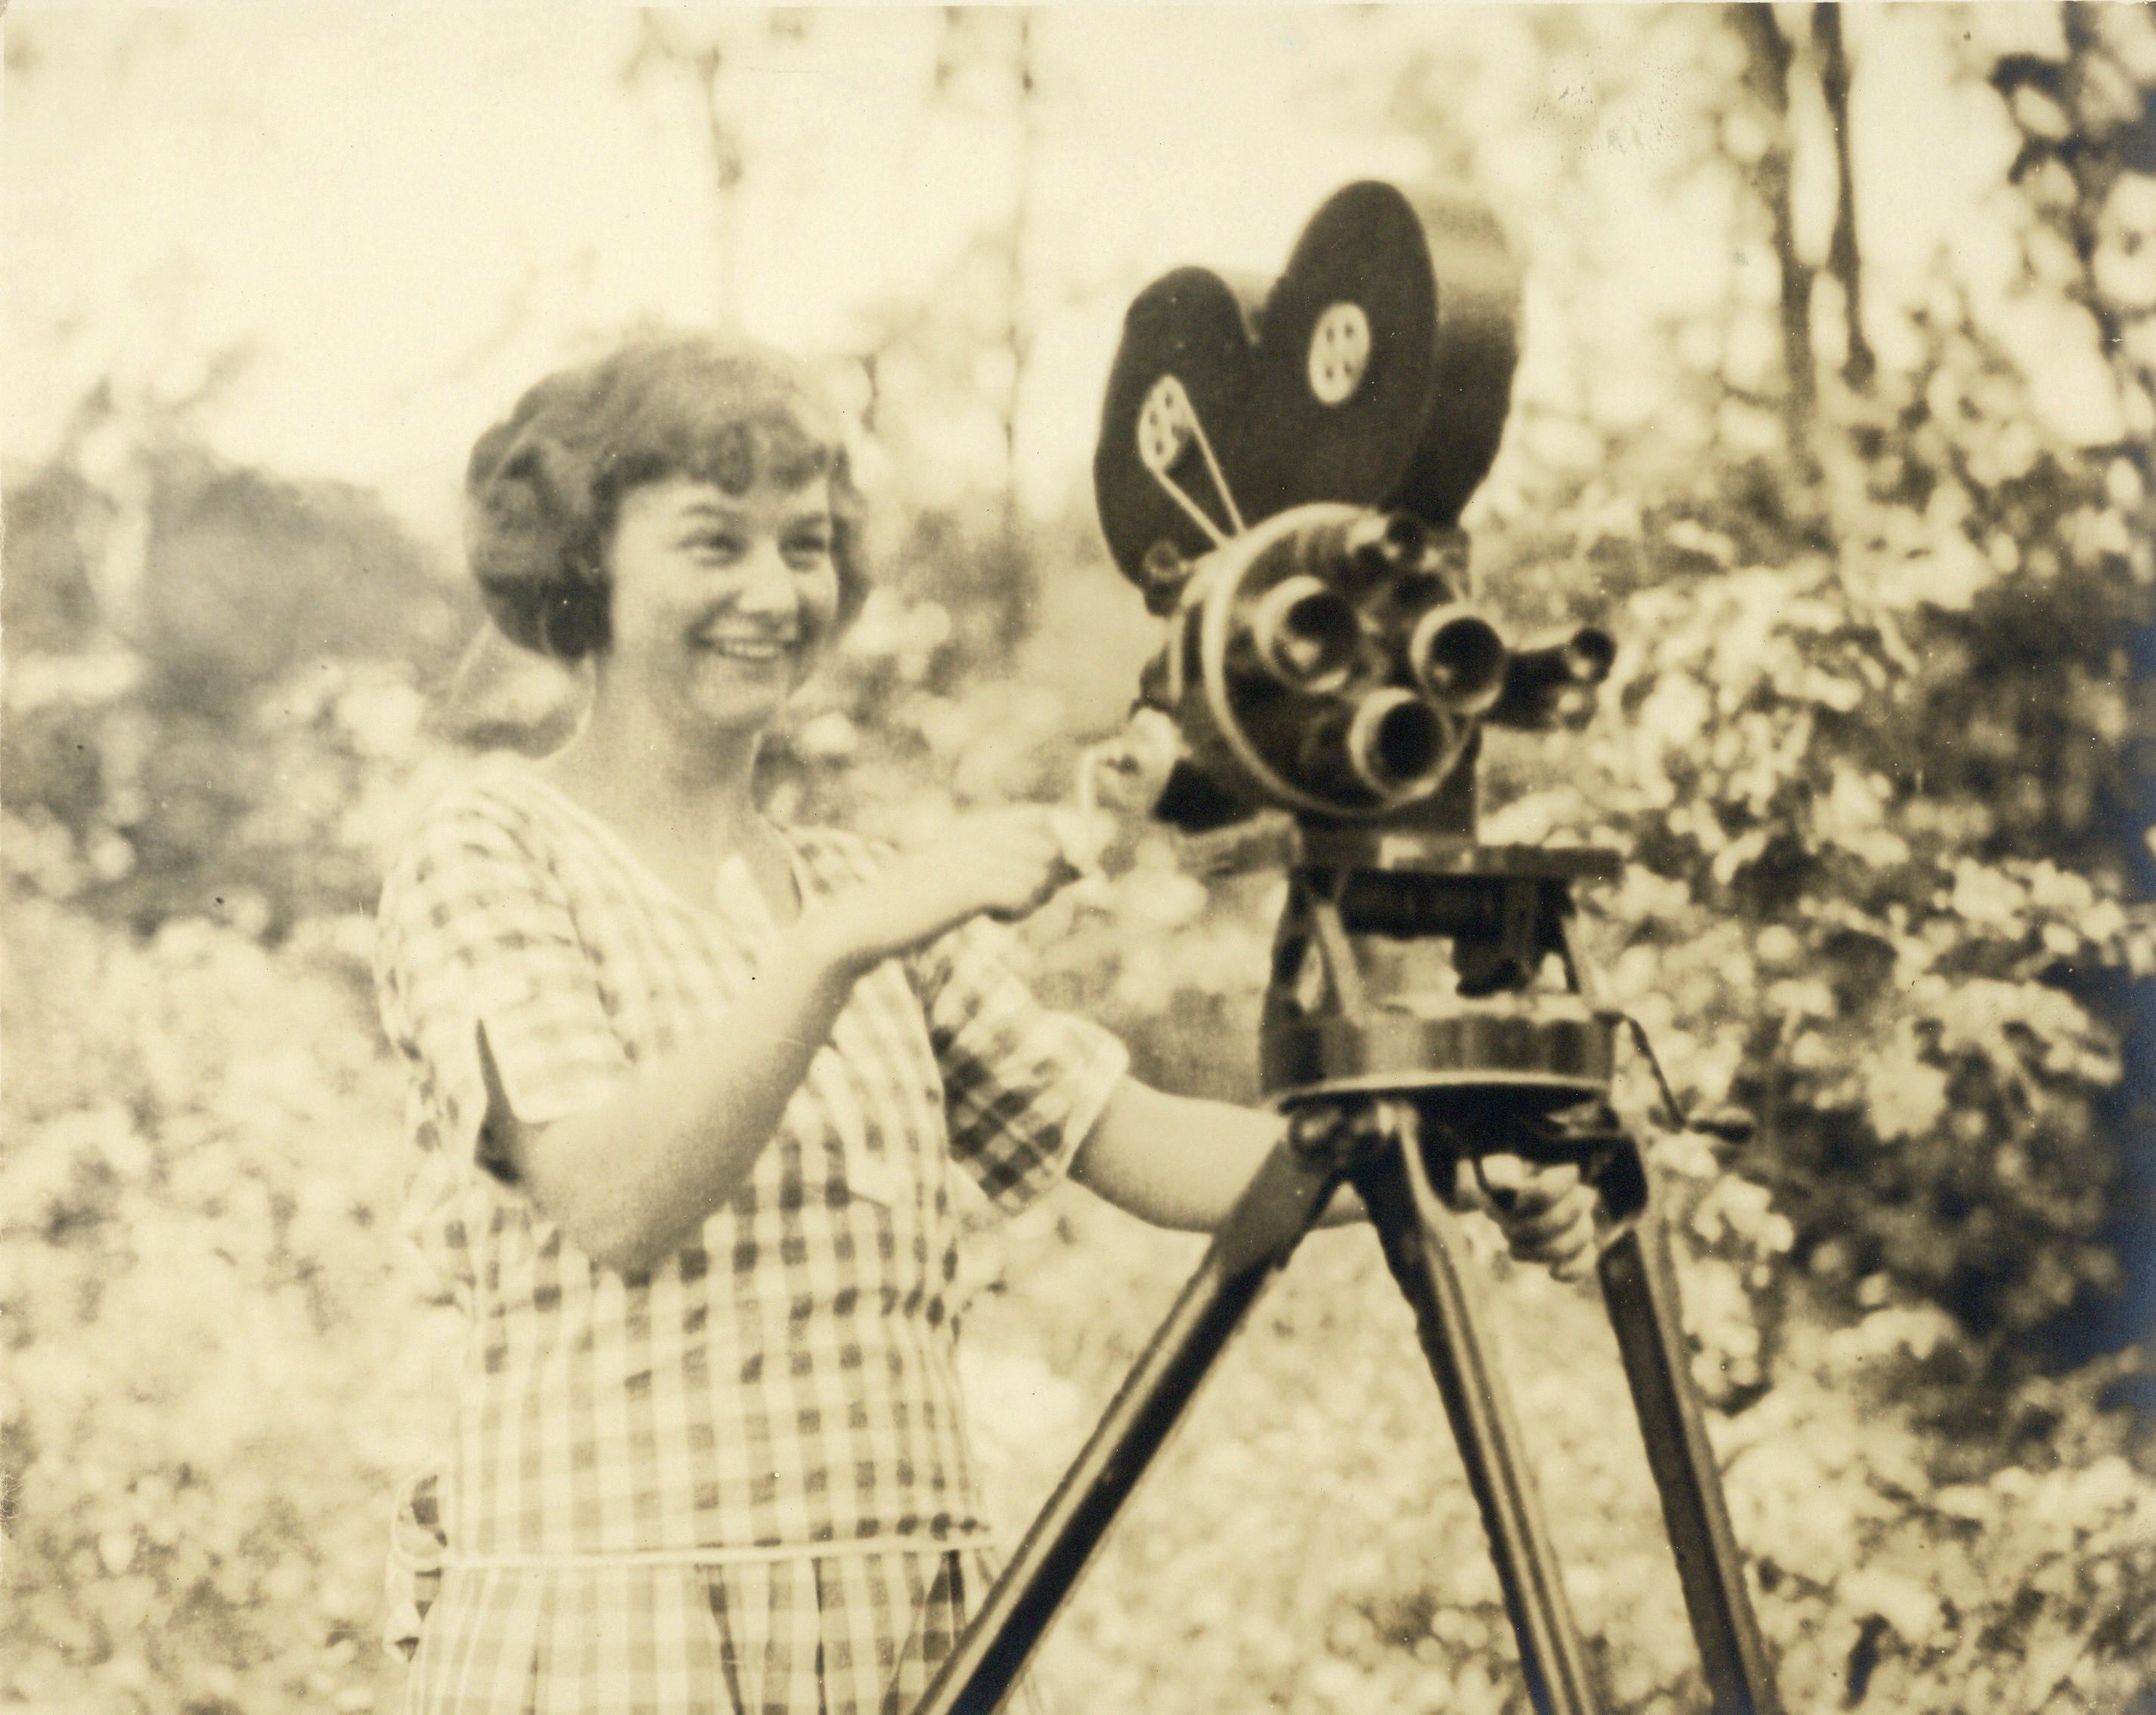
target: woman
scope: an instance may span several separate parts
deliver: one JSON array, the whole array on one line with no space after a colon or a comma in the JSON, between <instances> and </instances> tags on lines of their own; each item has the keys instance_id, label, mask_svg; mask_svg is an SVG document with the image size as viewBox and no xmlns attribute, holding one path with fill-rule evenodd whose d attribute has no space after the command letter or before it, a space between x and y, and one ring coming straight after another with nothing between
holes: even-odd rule
<instances>
[{"instance_id":1,"label":"woman","mask_svg":"<svg viewBox=\"0 0 2156 1715\"><path fill-rule=\"evenodd\" d=\"M384 888L380 976L386 1027L411 1064L422 1163L408 1225L471 1315L454 1451L438 1496L441 1562L412 1667L413 1711L905 1711L916 1702L989 1576L954 1366L952 1168L963 1168L1006 1208L1022 1205L1065 1173L1148 1221L1203 1230L1223 1214L1278 1132L1266 1115L1158 1093L1131 1079L1121 1046L1094 1025L1041 1009L993 957L979 920L1021 917L1072 876L1045 810L976 815L928 845L890 855L844 834L775 825L751 790L763 735L864 596L858 500L833 421L796 366L759 348L682 337L641 342L541 383L475 448L467 477L470 560L495 622L516 643L593 665L590 712L571 742L541 764L491 765L432 811ZM1551 1177L1520 1200L1508 1229L1526 1253L1568 1266L1592 1242L1588 1193Z\"/></svg>"}]
</instances>

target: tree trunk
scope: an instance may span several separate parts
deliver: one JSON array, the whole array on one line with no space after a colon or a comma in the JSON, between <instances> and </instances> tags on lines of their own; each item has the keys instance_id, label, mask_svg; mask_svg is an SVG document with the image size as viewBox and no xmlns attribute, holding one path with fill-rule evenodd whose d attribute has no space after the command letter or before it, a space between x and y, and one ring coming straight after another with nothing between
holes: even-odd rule
<instances>
[{"instance_id":1,"label":"tree trunk","mask_svg":"<svg viewBox=\"0 0 2156 1715\"><path fill-rule=\"evenodd\" d=\"M1019 532L1019 417L1033 353L1035 333L1026 306L1026 262L1032 224L1034 172L1039 145L1035 56L1032 13L1022 10L1018 13L1012 66L1017 131L1014 193L1004 254L1005 340L1012 362L1002 413L1005 468L1003 525L1006 540L1014 542Z\"/></svg>"},{"instance_id":2,"label":"tree trunk","mask_svg":"<svg viewBox=\"0 0 2156 1715\"><path fill-rule=\"evenodd\" d=\"M1850 128L1850 72L1842 33L1840 6L1834 0L1816 6L1813 17L1814 38L1821 55L1820 82L1830 121L1836 166L1837 200L1826 270L1842 288L1846 330L1842 377L1851 390L1862 391L1869 386L1876 370L1876 361L1863 328L1860 255L1854 218L1852 156Z\"/></svg>"},{"instance_id":3,"label":"tree trunk","mask_svg":"<svg viewBox=\"0 0 2156 1715\"><path fill-rule=\"evenodd\" d=\"M1764 111L1769 140L1755 170L1755 187L1769 216L1780 275L1779 318L1786 384L1784 413L1789 452L1794 458L1806 460L1817 389L1809 309L1815 270L1798 255L1791 193L1793 154L1789 120L1788 77L1794 54L1768 3L1748 3L1730 6L1726 15L1748 55L1743 82Z\"/></svg>"}]
</instances>

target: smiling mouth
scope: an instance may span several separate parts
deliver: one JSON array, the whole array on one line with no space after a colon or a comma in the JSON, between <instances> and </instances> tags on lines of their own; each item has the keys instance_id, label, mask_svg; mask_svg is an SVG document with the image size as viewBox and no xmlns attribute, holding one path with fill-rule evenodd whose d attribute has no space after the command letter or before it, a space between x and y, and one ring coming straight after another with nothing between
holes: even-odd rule
<instances>
[{"instance_id":1,"label":"smiling mouth","mask_svg":"<svg viewBox=\"0 0 2156 1715\"><path fill-rule=\"evenodd\" d=\"M799 639L793 634L706 633L698 634L694 640L701 649L727 659L753 663L767 663L779 660L794 653L799 646Z\"/></svg>"}]
</instances>

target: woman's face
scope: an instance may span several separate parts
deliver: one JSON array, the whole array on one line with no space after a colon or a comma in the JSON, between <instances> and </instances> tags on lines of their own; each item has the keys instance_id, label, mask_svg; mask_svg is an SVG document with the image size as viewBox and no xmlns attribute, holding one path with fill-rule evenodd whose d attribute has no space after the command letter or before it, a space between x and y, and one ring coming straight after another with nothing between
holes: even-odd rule
<instances>
[{"instance_id":1,"label":"woman's face","mask_svg":"<svg viewBox=\"0 0 2156 1715\"><path fill-rule=\"evenodd\" d=\"M740 496L698 479L674 478L639 486L623 496L605 559L611 582L610 643L600 665L608 685L711 730L762 731L808 673L834 624L839 592L827 480L819 476L798 486L780 486L762 478Z\"/></svg>"}]
</instances>

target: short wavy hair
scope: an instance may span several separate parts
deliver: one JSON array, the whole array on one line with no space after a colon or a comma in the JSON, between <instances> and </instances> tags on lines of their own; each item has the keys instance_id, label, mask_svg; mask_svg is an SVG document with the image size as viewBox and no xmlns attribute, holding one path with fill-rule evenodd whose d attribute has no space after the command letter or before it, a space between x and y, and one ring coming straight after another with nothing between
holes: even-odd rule
<instances>
[{"instance_id":1,"label":"short wavy hair","mask_svg":"<svg viewBox=\"0 0 2156 1715\"><path fill-rule=\"evenodd\" d=\"M610 583L604 557L624 496L645 484L685 476L742 495L762 475L788 486L828 478L839 588L837 624L841 629L858 613L869 588L862 557L863 501L852 478L836 416L803 364L754 342L693 334L639 336L599 360L555 372L529 388L507 418L486 431L475 444L465 476L467 558L494 624L516 644L565 662L603 653L610 643Z\"/></svg>"}]
</instances>

